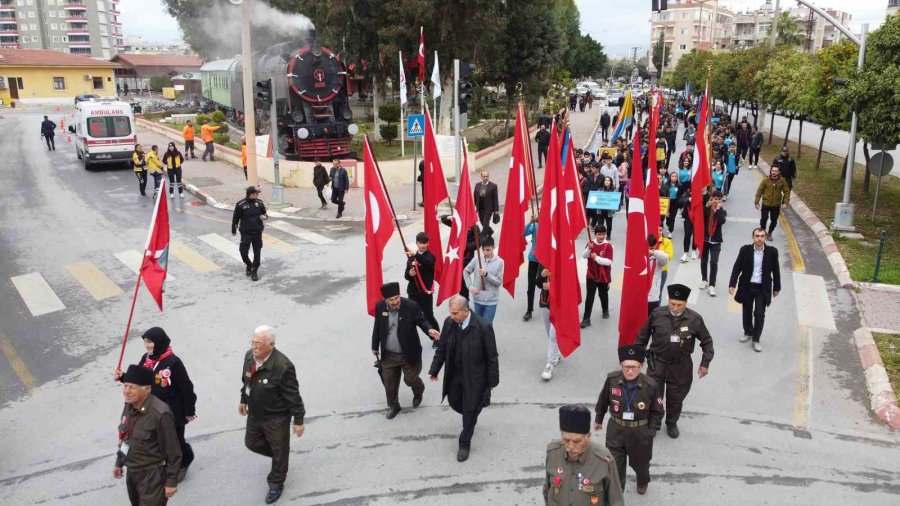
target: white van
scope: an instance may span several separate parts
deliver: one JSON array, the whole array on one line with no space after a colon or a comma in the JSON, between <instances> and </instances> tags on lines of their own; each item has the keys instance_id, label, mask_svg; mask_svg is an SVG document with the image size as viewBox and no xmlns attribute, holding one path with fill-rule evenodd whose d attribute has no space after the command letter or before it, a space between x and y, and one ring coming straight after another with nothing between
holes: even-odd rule
<instances>
[{"instance_id":1,"label":"white van","mask_svg":"<svg viewBox=\"0 0 900 506\"><path fill-rule=\"evenodd\" d=\"M76 136L75 145L77 157L82 161L86 169L98 164L123 163L130 161L137 141L134 116L130 104L112 99L95 99L76 103L74 118L74 124L69 126L69 131Z\"/></svg>"}]
</instances>

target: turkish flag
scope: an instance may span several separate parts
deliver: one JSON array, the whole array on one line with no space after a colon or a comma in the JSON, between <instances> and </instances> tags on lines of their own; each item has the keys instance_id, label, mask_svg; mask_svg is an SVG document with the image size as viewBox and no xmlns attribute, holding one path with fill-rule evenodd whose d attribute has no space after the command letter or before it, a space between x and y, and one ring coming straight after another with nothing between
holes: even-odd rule
<instances>
[{"instance_id":1,"label":"turkish flag","mask_svg":"<svg viewBox=\"0 0 900 506\"><path fill-rule=\"evenodd\" d=\"M698 251L698 255L702 256L704 243L704 216L703 191L712 183L709 153L710 148L707 136L707 125L709 118L709 113L707 105L708 89L701 99L701 103L696 138L696 145L697 155L693 161L691 185L690 219L694 227L694 242Z\"/></svg>"},{"instance_id":2,"label":"turkish flag","mask_svg":"<svg viewBox=\"0 0 900 506\"><path fill-rule=\"evenodd\" d=\"M150 232L141 265L139 276L162 312L162 298L165 280L167 273L167 261L169 245L169 219L166 195L166 181L163 177L155 204L153 217L151 221Z\"/></svg>"},{"instance_id":3,"label":"turkish flag","mask_svg":"<svg viewBox=\"0 0 900 506\"><path fill-rule=\"evenodd\" d=\"M638 332L647 319L648 305L648 296L652 274L648 260L649 250L644 206L645 192L641 179L633 177L628 197L629 201L627 220L625 259L618 329L619 333L619 347L635 343ZM636 131L634 140L636 148L639 152L639 131Z\"/></svg>"},{"instance_id":4,"label":"turkish flag","mask_svg":"<svg viewBox=\"0 0 900 506\"><path fill-rule=\"evenodd\" d=\"M423 197L424 213L424 231L430 237L429 249L435 257L435 279L441 279L441 273L443 266L443 251L441 243L440 224L436 207L448 198L448 191L437 147L436 140L429 112L426 107L425 115L424 162L424 193Z\"/></svg>"},{"instance_id":5,"label":"turkish flag","mask_svg":"<svg viewBox=\"0 0 900 506\"><path fill-rule=\"evenodd\" d=\"M547 266L551 265L552 248L556 248L555 242L556 238L552 233L553 222L555 218L553 211L560 196L564 198L564 193L556 191L562 184L561 159L559 149L560 144L555 121L554 121L551 128L551 138L547 154L542 193L537 235L536 239L535 256L542 265ZM565 237L569 237L568 229Z\"/></svg>"},{"instance_id":6,"label":"turkish flag","mask_svg":"<svg viewBox=\"0 0 900 506\"><path fill-rule=\"evenodd\" d=\"M423 27L420 27L420 38L417 58L418 68L418 76L419 84L424 84L425 80L425 56L424 35L424 31Z\"/></svg>"},{"instance_id":7,"label":"turkish flag","mask_svg":"<svg viewBox=\"0 0 900 506\"><path fill-rule=\"evenodd\" d=\"M657 147L656 143L659 126L659 108L654 100L658 99L658 93L654 93L651 97L651 111L649 131L649 138L648 168L646 180L645 205L645 212L648 232L653 235L657 235L661 220L660 218L659 186L657 164L658 163L656 151Z\"/></svg>"},{"instance_id":8,"label":"turkish flag","mask_svg":"<svg viewBox=\"0 0 900 506\"><path fill-rule=\"evenodd\" d=\"M384 249L393 232L393 211L387 197L386 191L379 176L380 171L375 160L367 135L363 144L364 158L364 195L366 211L365 223L366 261L366 281L367 309L370 316L374 316L376 303L383 299L380 290L383 283L382 262Z\"/></svg>"},{"instance_id":9,"label":"turkish flag","mask_svg":"<svg viewBox=\"0 0 900 506\"><path fill-rule=\"evenodd\" d=\"M549 262L544 266L550 270L550 319L555 328L559 351L566 358L580 346L580 334L579 305L581 301L581 290L577 272L575 249L570 227L567 194L571 191L562 184L557 184L553 190L555 196L550 199L550 207L543 207L544 213L552 216L549 228L551 237L550 244ZM557 154L556 163L548 166L548 170L561 170L560 160ZM545 183L544 194L549 191ZM539 224L539 233L543 230Z\"/></svg>"},{"instance_id":10,"label":"turkish flag","mask_svg":"<svg viewBox=\"0 0 900 506\"><path fill-rule=\"evenodd\" d=\"M529 179L533 173L529 154L527 122L525 118L524 107L520 104L517 109L517 114L505 201L501 227L502 232L499 241L498 256L505 261L503 285L513 298L515 294L515 282L525 258L524 253L527 243L523 235L525 227L525 216L532 196L532 186Z\"/></svg>"},{"instance_id":11,"label":"turkish flag","mask_svg":"<svg viewBox=\"0 0 900 506\"><path fill-rule=\"evenodd\" d=\"M562 158L565 167L563 173L563 187L565 191L565 199L568 219L569 237L574 241L587 226L585 210L574 152L574 147L570 131L567 126L563 139Z\"/></svg>"},{"instance_id":12,"label":"turkish flag","mask_svg":"<svg viewBox=\"0 0 900 506\"><path fill-rule=\"evenodd\" d=\"M468 168L466 151L463 147L463 164L456 204L453 210L451 230L448 240L447 250L444 257L443 266L436 303L437 306L461 290L462 272L464 268L463 261L466 252L467 236L468 231L478 222Z\"/></svg>"}]
</instances>

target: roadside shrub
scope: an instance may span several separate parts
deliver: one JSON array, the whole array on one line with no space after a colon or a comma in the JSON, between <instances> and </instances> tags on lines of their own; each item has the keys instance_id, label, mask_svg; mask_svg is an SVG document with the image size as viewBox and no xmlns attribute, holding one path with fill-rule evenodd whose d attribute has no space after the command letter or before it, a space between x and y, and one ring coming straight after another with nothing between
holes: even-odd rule
<instances>
[{"instance_id":1,"label":"roadside shrub","mask_svg":"<svg viewBox=\"0 0 900 506\"><path fill-rule=\"evenodd\" d=\"M224 123L226 118L226 117L225 113L219 110L215 110L211 115L211 119L216 122L219 123Z\"/></svg>"},{"instance_id":2,"label":"roadside shrub","mask_svg":"<svg viewBox=\"0 0 900 506\"><path fill-rule=\"evenodd\" d=\"M209 115L207 114L198 114L196 117L196 123L200 125L204 124L210 121L211 119Z\"/></svg>"},{"instance_id":3,"label":"roadside shrub","mask_svg":"<svg viewBox=\"0 0 900 506\"><path fill-rule=\"evenodd\" d=\"M230 140L230 137L228 133L223 133L215 132L213 138L214 136L214 142L218 144L223 145L227 144Z\"/></svg>"}]
</instances>

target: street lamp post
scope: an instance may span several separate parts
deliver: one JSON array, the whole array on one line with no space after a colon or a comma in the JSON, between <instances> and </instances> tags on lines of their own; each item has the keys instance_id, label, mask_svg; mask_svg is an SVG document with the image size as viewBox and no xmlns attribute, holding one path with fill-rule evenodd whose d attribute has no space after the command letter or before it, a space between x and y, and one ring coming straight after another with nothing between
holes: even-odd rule
<instances>
[{"instance_id":1,"label":"street lamp post","mask_svg":"<svg viewBox=\"0 0 900 506\"><path fill-rule=\"evenodd\" d=\"M241 58L244 120L244 136L246 140L247 164L247 179L250 185L258 186L255 131L255 118L254 83L252 75L252 57L250 16L251 10L251 0L229 0L231 4L241 5Z\"/></svg>"}]
</instances>

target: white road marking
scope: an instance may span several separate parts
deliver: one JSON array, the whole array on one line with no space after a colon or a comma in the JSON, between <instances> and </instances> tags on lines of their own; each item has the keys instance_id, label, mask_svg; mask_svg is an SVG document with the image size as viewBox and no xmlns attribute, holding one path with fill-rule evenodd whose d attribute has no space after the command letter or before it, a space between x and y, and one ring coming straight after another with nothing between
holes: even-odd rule
<instances>
[{"instance_id":1,"label":"white road marking","mask_svg":"<svg viewBox=\"0 0 900 506\"><path fill-rule=\"evenodd\" d=\"M129 250L113 254L118 260L136 274L140 274L140 269L143 259L142 253L136 250ZM166 282L174 281L175 277L168 271L166 277Z\"/></svg>"},{"instance_id":2,"label":"white road marking","mask_svg":"<svg viewBox=\"0 0 900 506\"><path fill-rule=\"evenodd\" d=\"M197 237L202 241L230 257L243 264L237 244L218 234L213 233Z\"/></svg>"},{"instance_id":3,"label":"white road marking","mask_svg":"<svg viewBox=\"0 0 900 506\"><path fill-rule=\"evenodd\" d=\"M824 278L818 276L793 272L793 284L796 308L798 308L797 316L799 325L809 327L835 331L836 327L833 313L830 304Z\"/></svg>"},{"instance_id":4,"label":"white road marking","mask_svg":"<svg viewBox=\"0 0 900 506\"><path fill-rule=\"evenodd\" d=\"M11 280L31 313L34 316L39 316L61 310L65 309L65 306L40 273L35 272L23 275L12 277Z\"/></svg>"},{"instance_id":5,"label":"white road marking","mask_svg":"<svg viewBox=\"0 0 900 506\"><path fill-rule=\"evenodd\" d=\"M320 234L306 230L284 221L274 221L268 224L273 228L277 229L289 234L317 245L321 245L333 243L334 240Z\"/></svg>"}]
</instances>

